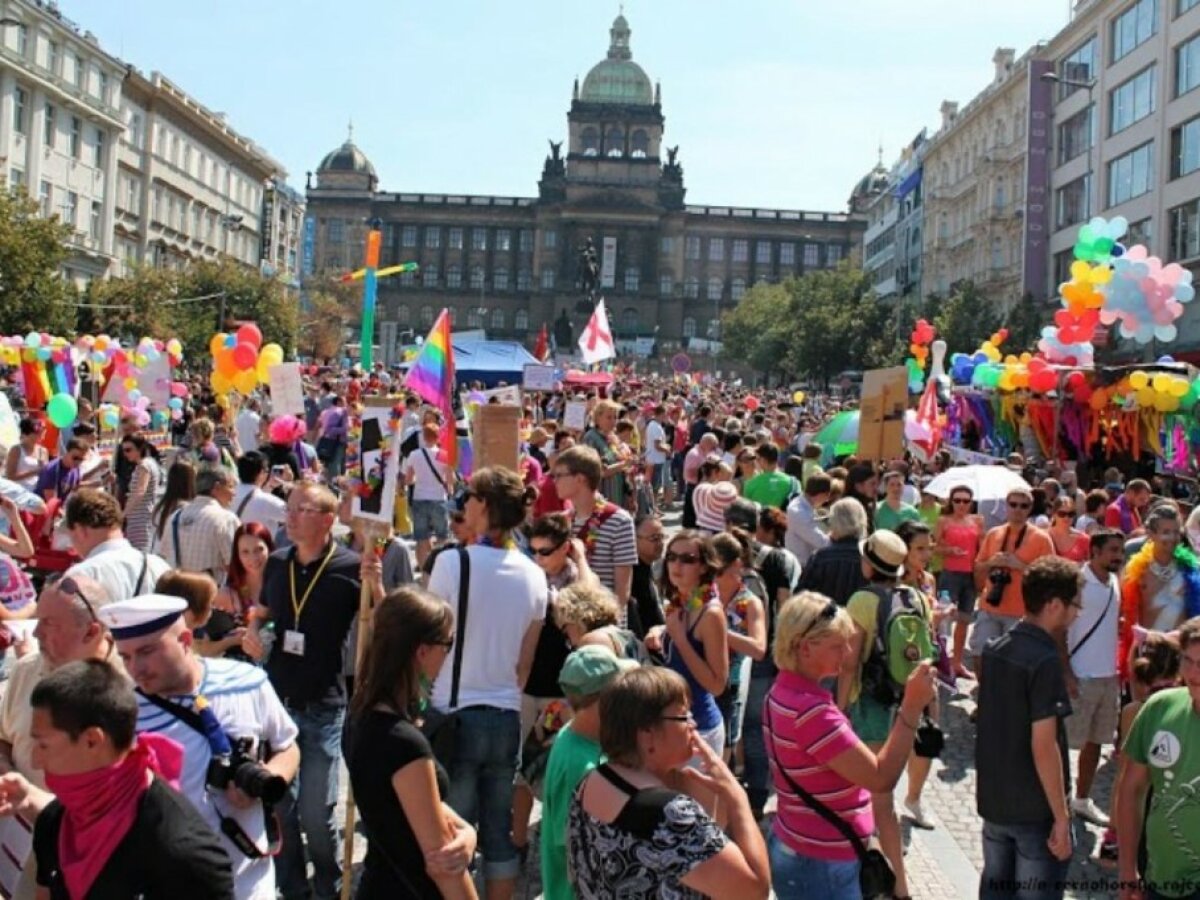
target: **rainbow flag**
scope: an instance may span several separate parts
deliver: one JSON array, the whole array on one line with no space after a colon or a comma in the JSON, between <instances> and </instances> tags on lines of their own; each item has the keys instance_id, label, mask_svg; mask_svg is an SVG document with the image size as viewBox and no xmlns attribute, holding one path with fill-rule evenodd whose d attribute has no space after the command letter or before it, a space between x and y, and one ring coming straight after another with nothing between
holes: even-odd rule
<instances>
[{"instance_id":1,"label":"rainbow flag","mask_svg":"<svg viewBox=\"0 0 1200 900\"><path fill-rule=\"evenodd\" d=\"M455 370L449 313L443 309L422 347L413 361L405 380L405 387L441 411L443 419L440 440L441 451L445 461L452 467L457 466L458 450L455 418L451 399L455 384Z\"/></svg>"}]
</instances>

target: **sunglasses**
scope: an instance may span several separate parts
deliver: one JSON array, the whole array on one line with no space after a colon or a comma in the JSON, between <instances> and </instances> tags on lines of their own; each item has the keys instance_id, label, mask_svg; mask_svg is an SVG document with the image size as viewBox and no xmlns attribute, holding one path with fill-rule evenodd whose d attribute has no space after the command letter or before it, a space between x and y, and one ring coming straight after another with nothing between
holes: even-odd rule
<instances>
[{"instance_id":1,"label":"sunglasses","mask_svg":"<svg viewBox=\"0 0 1200 900\"><path fill-rule=\"evenodd\" d=\"M968 497L963 497L955 497L950 500L953 505L969 505L973 502L972 498Z\"/></svg>"},{"instance_id":2,"label":"sunglasses","mask_svg":"<svg viewBox=\"0 0 1200 900\"><path fill-rule=\"evenodd\" d=\"M1068 518L1066 519L1074 518L1074 512L1070 510L1060 510L1055 512L1056 518Z\"/></svg>"},{"instance_id":3,"label":"sunglasses","mask_svg":"<svg viewBox=\"0 0 1200 900\"><path fill-rule=\"evenodd\" d=\"M671 721L683 723L690 725L694 725L695 721L694 717L690 711L680 715L663 715L659 718L664 721Z\"/></svg>"},{"instance_id":4,"label":"sunglasses","mask_svg":"<svg viewBox=\"0 0 1200 900\"><path fill-rule=\"evenodd\" d=\"M553 554L565 546L566 542L563 542L556 545L549 547L544 546L540 547L530 547L531 552L540 557L547 557Z\"/></svg>"},{"instance_id":5,"label":"sunglasses","mask_svg":"<svg viewBox=\"0 0 1200 900\"><path fill-rule=\"evenodd\" d=\"M447 639L429 642L429 646L437 646L445 648L448 651L453 648L455 641L453 636Z\"/></svg>"},{"instance_id":6,"label":"sunglasses","mask_svg":"<svg viewBox=\"0 0 1200 900\"><path fill-rule=\"evenodd\" d=\"M1026 502L1020 502L1008 501L1008 507L1011 509L1016 509L1027 510L1032 508L1032 503Z\"/></svg>"},{"instance_id":7,"label":"sunglasses","mask_svg":"<svg viewBox=\"0 0 1200 900\"><path fill-rule=\"evenodd\" d=\"M822 610L820 614L808 625L800 635L798 639L802 639L817 626L820 622L827 621L832 621L836 615L838 608L837 604L831 600L827 604Z\"/></svg>"},{"instance_id":8,"label":"sunglasses","mask_svg":"<svg viewBox=\"0 0 1200 900\"><path fill-rule=\"evenodd\" d=\"M699 554L693 553L677 553L673 551L668 551L665 555L664 559L667 564L676 563L687 565L693 565L699 563L701 558Z\"/></svg>"},{"instance_id":9,"label":"sunglasses","mask_svg":"<svg viewBox=\"0 0 1200 900\"><path fill-rule=\"evenodd\" d=\"M78 597L83 603L88 612L90 617L93 622L99 621L93 604L72 577L62 577L51 583L55 589L69 596Z\"/></svg>"}]
</instances>

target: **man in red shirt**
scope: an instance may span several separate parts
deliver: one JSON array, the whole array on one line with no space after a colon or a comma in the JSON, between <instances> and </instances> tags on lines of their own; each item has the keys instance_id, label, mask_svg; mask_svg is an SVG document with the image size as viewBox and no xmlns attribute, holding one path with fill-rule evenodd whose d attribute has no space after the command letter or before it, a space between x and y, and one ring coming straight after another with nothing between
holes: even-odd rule
<instances>
[{"instance_id":1,"label":"man in red shirt","mask_svg":"<svg viewBox=\"0 0 1200 900\"><path fill-rule=\"evenodd\" d=\"M548 457L548 463L544 468L543 476L536 486L539 492L538 497L533 506L533 518L552 513L571 509L570 503L560 498L551 471L553 464L559 453L575 445L575 440L569 431L560 430L555 433L553 450Z\"/></svg>"},{"instance_id":2,"label":"man in red shirt","mask_svg":"<svg viewBox=\"0 0 1200 900\"><path fill-rule=\"evenodd\" d=\"M1142 511L1148 506L1151 496L1151 489L1149 483L1142 479L1133 479L1127 483L1124 493L1106 507L1104 527L1120 530L1128 537L1144 534L1142 522Z\"/></svg>"}]
</instances>

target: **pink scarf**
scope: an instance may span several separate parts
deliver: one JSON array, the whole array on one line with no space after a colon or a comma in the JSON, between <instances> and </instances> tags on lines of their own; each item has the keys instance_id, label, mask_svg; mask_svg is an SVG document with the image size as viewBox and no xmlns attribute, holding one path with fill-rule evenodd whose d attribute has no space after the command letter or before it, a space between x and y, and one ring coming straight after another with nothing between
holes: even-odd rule
<instances>
[{"instance_id":1,"label":"pink scarf","mask_svg":"<svg viewBox=\"0 0 1200 900\"><path fill-rule=\"evenodd\" d=\"M58 841L59 860L69 895L74 898L85 897L103 868L135 822L141 797L149 787L148 773L156 773L177 788L183 760L182 748L177 742L159 735L148 733L139 736L124 759L108 767L73 775L46 774L46 786L56 795L64 810Z\"/></svg>"}]
</instances>

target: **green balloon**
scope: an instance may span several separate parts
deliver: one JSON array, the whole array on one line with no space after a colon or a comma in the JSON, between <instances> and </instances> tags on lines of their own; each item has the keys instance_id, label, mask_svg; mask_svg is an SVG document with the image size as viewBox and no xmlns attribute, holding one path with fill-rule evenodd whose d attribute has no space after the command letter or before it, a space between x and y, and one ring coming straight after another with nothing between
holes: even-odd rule
<instances>
[{"instance_id":1,"label":"green balloon","mask_svg":"<svg viewBox=\"0 0 1200 900\"><path fill-rule=\"evenodd\" d=\"M59 393L51 397L47 406L47 413L52 423L59 429L64 429L71 425L76 420L78 409L76 398L66 393Z\"/></svg>"}]
</instances>

